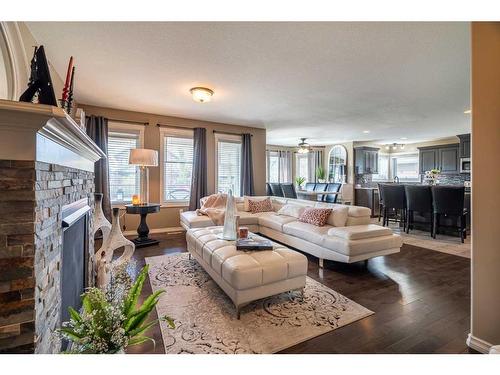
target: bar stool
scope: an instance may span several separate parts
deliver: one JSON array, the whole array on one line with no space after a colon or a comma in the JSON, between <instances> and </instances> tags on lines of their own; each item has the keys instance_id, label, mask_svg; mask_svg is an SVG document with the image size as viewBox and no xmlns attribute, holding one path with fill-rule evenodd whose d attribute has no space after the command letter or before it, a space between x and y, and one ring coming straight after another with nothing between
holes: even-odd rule
<instances>
[{"instance_id":1,"label":"bar stool","mask_svg":"<svg viewBox=\"0 0 500 375\"><path fill-rule=\"evenodd\" d=\"M411 225L413 230L414 212L424 213L428 213L430 216L430 232L433 237L433 215L432 194L430 186L420 185L405 185L406 204L407 214L407 220L406 233L409 233L410 227Z\"/></svg>"},{"instance_id":2,"label":"bar stool","mask_svg":"<svg viewBox=\"0 0 500 375\"><path fill-rule=\"evenodd\" d=\"M403 224L403 230L407 229L406 228L406 206L405 189L403 185L395 184L381 184L382 190L382 194L384 202L383 214L383 226L391 221L398 223Z\"/></svg>"},{"instance_id":3,"label":"bar stool","mask_svg":"<svg viewBox=\"0 0 500 375\"><path fill-rule=\"evenodd\" d=\"M462 244L466 236L466 216L468 213L464 206L465 188L456 186L432 186L433 210L433 238L436 238L437 233L440 226L440 219L442 216L449 217L449 216L457 218L457 224L450 227L458 229Z\"/></svg>"}]
</instances>

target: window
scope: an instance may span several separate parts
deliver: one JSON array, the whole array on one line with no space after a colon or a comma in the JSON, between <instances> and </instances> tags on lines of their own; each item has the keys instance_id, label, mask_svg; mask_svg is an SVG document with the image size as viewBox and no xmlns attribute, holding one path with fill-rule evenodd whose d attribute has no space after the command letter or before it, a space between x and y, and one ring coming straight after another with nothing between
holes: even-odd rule
<instances>
[{"instance_id":1,"label":"window","mask_svg":"<svg viewBox=\"0 0 500 375\"><path fill-rule=\"evenodd\" d=\"M401 155L393 157L392 156L393 177L398 177L401 182L420 181L419 169L418 158L418 154L409 154L407 155Z\"/></svg>"},{"instance_id":2,"label":"window","mask_svg":"<svg viewBox=\"0 0 500 375\"><path fill-rule=\"evenodd\" d=\"M240 137L228 137L224 136L224 138L216 138L217 142L217 184L216 189L217 191L226 193L231 188L234 196L241 196L240 186L241 176L241 141Z\"/></svg>"},{"instance_id":3,"label":"window","mask_svg":"<svg viewBox=\"0 0 500 375\"><path fill-rule=\"evenodd\" d=\"M129 165L129 153L131 149L142 147L142 143L144 128L140 126L126 125L114 123L110 123L108 134L108 155L109 171L110 197L111 203L115 204L130 203L134 194L140 194L140 170L134 165Z\"/></svg>"},{"instance_id":4,"label":"window","mask_svg":"<svg viewBox=\"0 0 500 375\"><path fill-rule=\"evenodd\" d=\"M309 180L309 153L301 154L296 152L295 157L295 162L296 160L295 167L295 176L298 177L304 177L306 182L310 181Z\"/></svg>"},{"instance_id":5,"label":"window","mask_svg":"<svg viewBox=\"0 0 500 375\"><path fill-rule=\"evenodd\" d=\"M375 181L386 181L390 180L389 168L390 156L391 155L379 153L378 156L378 174L373 174L372 176L372 180Z\"/></svg>"},{"instance_id":6,"label":"window","mask_svg":"<svg viewBox=\"0 0 500 375\"><path fill-rule=\"evenodd\" d=\"M267 182L274 183L279 183L279 151L268 151L267 154Z\"/></svg>"},{"instance_id":7,"label":"window","mask_svg":"<svg viewBox=\"0 0 500 375\"><path fill-rule=\"evenodd\" d=\"M329 156L329 161L328 181L336 183L343 183L347 180L346 176L347 168L347 152L346 148L342 145L334 145L330 151Z\"/></svg>"},{"instance_id":8,"label":"window","mask_svg":"<svg viewBox=\"0 0 500 375\"><path fill-rule=\"evenodd\" d=\"M188 202L190 197L193 160L193 143L192 132L172 132L169 131L161 133L162 137L161 151L162 173L162 202L181 203Z\"/></svg>"},{"instance_id":9,"label":"window","mask_svg":"<svg viewBox=\"0 0 500 375\"><path fill-rule=\"evenodd\" d=\"M274 183L288 183L292 182L292 158L293 152L286 150L266 150L267 162L267 182Z\"/></svg>"}]
</instances>

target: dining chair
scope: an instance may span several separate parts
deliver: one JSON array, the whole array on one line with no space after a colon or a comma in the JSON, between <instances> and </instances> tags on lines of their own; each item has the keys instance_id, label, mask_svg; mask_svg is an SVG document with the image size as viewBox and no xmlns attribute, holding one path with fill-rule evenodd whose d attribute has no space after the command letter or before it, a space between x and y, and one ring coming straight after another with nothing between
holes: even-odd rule
<instances>
[{"instance_id":1,"label":"dining chair","mask_svg":"<svg viewBox=\"0 0 500 375\"><path fill-rule=\"evenodd\" d=\"M266 183L266 195L269 196L273 196L273 193L271 188L270 183Z\"/></svg>"},{"instance_id":2,"label":"dining chair","mask_svg":"<svg viewBox=\"0 0 500 375\"><path fill-rule=\"evenodd\" d=\"M316 183L313 191L318 192L322 192L326 190L328 184L326 183ZM318 201L323 201L324 197L324 195L318 195L317 198Z\"/></svg>"},{"instance_id":3,"label":"dining chair","mask_svg":"<svg viewBox=\"0 0 500 375\"><path fill-rule=\"evenodd\" d=\"M311 183L309 182L305 184L305 190L308 191L314 191L316 183Z\"/></svg>"},{"instance_id":4,"label":"dining chair","mask_svg":"<svg viewBox=\"0 0 500 375\"><path fill-rule=\"evenodd\" d=\"M329 183L326 188L326 192L339 192L343 184L339 183ZM323 201L329 203L336 203L337 201L338 194L325 194L323 197Z\"/></svg>"},{"instance_id":5,"label":"dining chair","mask_svg":"<svg viewBox=\"0 0 500 375\"><path fill-rule=\"evenodd\" d=\"M291 183L282 183L281 186L282 191L285 198L297 198L297 196L295 188L293 184Z\"/></svg>"},{"instance_id":6,"label":"dining chair","mask_svg":"<svg viewBox=\"0 0 500 375\"><path fill-rule=\"evenodd\" d=\"M270 188L273 194L271 195L279 197L284 197L283 191L280 183L270 183Z\"/></svg>"}]
</instances>

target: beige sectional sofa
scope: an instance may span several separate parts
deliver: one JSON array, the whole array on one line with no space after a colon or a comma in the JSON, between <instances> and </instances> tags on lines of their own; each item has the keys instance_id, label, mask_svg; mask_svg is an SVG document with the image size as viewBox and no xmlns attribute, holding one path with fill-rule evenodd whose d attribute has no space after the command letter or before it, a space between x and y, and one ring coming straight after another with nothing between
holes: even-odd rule
<instances>
[{"instance_id":1,"label":"beige sectional sofa","mask_svg":"<svg viewBox=\"0 0 500 375\"><path fill-rule=\"evenodd\" d=\"M252 213L248 211L244 199L264 199L268 197L249 197L247 198L236 198L237 207L240 218L240 224L248 227L250 231L255 232L319 258L320 267L323 267L323 259L350 263L399 252L402 245L402 240L400 236L393 233L389 228L370 224L370 209L364 207L333 204L296 199L276 197L270 197L273 205L273 212ZM324 207L334 209L326 225L321 227L299 221L297 217L280 214L276 213L285 205L296 207ZM206 216L201 216L193 211L181 212L181 224L185 229L210 227L215 224Z\"/></svg>"}]
</instances>

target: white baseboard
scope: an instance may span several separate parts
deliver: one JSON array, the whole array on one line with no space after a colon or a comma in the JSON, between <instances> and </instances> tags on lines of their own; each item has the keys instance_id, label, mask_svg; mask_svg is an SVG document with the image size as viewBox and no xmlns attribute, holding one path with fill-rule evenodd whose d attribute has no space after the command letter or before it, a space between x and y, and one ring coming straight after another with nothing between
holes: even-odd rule
<instances>
[{"instance_id":1,"label":"white baseboard","mask_svg":"<svg viewBox=\"0 0 500 375\"><path fill-rule=\"evenodd\" d=\"M162 228L150 229L150 234L169 233L185 232L185 230L183 227L179 226L180 227L168 227ZM125 236L130 236L137 235L137 231L135 230L132 230L128 231L124 231L123 234Z\"/></svg>"},{"instance_id":2,"label":"white baseboard","mask_svg":"<svg viewBox=\"0 0 500 375\"><path fill-rule=\"evenodd\" d=\"M488 342L485 341L476 337L469 333L468 338L467 336L466 344L471 348L481 353L488 354L490 350L490 349L493 345Z\"/></svg>"}]
</instances>

